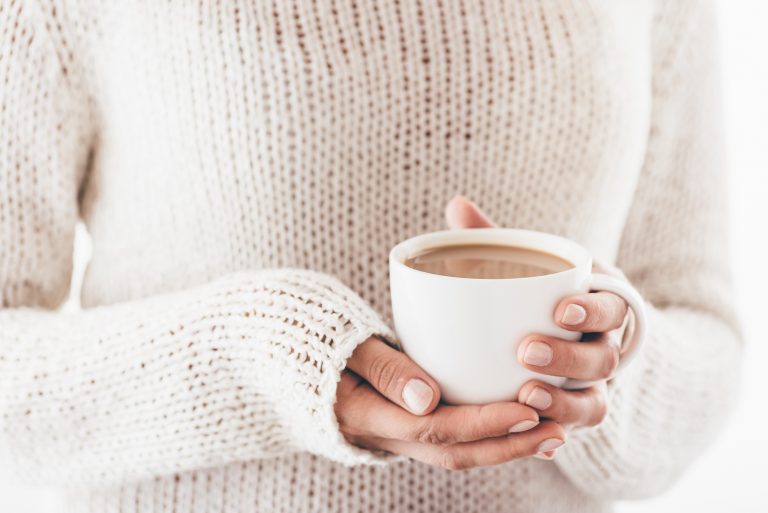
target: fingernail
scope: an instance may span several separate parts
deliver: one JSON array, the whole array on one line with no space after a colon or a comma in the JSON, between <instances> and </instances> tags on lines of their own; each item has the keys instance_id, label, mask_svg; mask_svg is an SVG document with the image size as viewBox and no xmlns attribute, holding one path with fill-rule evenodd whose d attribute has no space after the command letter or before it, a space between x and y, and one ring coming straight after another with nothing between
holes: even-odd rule
<instances>
[{"instance_id":1,"label":"fingernail","mask_svg":"<svg viewBox=\"0 0 768 513\"><path fill-rule=\"evenodd\" d=\"M519 422L514 425L509 429L509 433L517 433L529 430L538 425L538 421L528 420L524 420Z\"/></svg>"},{"instance_id":2,"label":"fingernail","mask_svg":"<svg viewBox=\"0 0 768 513\"><path fill-rule=\"evenodd\" d=\"M581 306L577 304L569 304L566 308L561 318L561 322L566 325L577 325L582 323L586 320L587 314L586 310Z\"/></svg>"},{"instance_id":3,"label":"fingernail","mask_svg":"<svg viewBox=\"0 0 768 513\"><path fill-rule=\"evenodd\" d=\"M544 342L534 341L529 343L525 349L523 356L523 360L527 365L542 366L548 365L551 361L553 356L553 352L550 346Z\"/></svg>"},{"instance_id":4,"label":"fingernail","mask_svg":"<svg viewBox=\"0 0 768 513\"><path fill-rule=\"evenodd\" d=\"M540 453L534 454L533 457L543 460L551 461L554 457L556 453L555 451L548 451L550 452Z\"/></svg>"},{"instance_id":5,"label":"fingernail","mask_svg":"<svg viewBox=\"0 0 768 513\"><path fill-rule=\"evenodd\" d=\"M525 404L537 410L545 410L551 406L552 402L552 397L550 393L541 387L535 387L531 392L525 402Z\"/></svg>"},{"instance_id":6,"label":"fingernail","mask_svg":"<svg viewBox=\"0 0 768 513\"><path fill-rule=\"evenodd\" d=\"M561 439L551 438L544 441L538 446L537 451L539 453L543 453L554 450L562 446L564 443Z\"/></svg>"},{"instance_id":7,"label":"fingernail","mask_svg":"<svg viewBox=\"0 0 768 513\"><path fill-rule=\"evenodd\" d=\"M405 403L412 412L419 414L424 412L431 403L433 398L433 390L428 384L418 378L414 378L407 382L403 390L402 397Z\"/></svg>"}]
</instances>

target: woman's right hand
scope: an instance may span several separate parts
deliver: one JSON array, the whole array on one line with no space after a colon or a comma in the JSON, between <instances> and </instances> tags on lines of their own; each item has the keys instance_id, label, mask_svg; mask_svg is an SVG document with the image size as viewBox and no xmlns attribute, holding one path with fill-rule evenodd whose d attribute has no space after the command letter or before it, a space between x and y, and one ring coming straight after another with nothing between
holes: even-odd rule
<instances>
[{"instance_id":1,"label":"woman's right hand","mask_svg":"<svg viewBox=\"0 0 768 513\"><path fill-rule=\"evenodd\" d=\"M349 442L364 448L401 454L422 462L454 470L493 465L538 454L550 455L552 451L564 443L566 433L559 424L549 421L540 422L536 410L516 402L502 402L483 405L454 406L439 404L439 389L436 383L406 355L394 349L376 337L371 337L356 348L349 360L338 387L335 409L342 433Z\"/></svg>"}]
</instances>

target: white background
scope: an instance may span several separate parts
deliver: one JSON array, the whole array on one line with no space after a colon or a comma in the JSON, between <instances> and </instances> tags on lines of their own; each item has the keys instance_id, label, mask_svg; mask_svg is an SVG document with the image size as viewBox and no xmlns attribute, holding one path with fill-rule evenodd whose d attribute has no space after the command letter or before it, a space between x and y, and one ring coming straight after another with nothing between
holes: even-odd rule
<instances>
[{"instance_id":1,"label":"white background","mask_svg":"<svg viewBox=\"0 0 768 513\"><path fill-rule=\"evenodd\" d=\"M686 476L661 497L646 501L620 504L619 513L713 512L744 513L768 513L768 411L768 346L765 325L768 319L768 142L768 1L720 1L724 85L731 182L734 258L740 304L747 340L743 393L735 415L717 443L696 462ZM24 489L8 485L6 477L0 476L0 513L55 513L55 495L44 490Z\"/></svg>"}]
</instances>

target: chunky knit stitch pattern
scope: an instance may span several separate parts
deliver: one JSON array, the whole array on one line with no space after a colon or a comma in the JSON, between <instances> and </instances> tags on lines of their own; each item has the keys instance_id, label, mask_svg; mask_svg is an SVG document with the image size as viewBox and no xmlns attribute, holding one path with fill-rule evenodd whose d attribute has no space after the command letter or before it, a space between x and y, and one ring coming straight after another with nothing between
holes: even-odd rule
<instances>
[{"instance_id":1,"label":"chunky knit stitch pattern","mask_svg":"<svg viewBox=\"0 0 768 513\"><path fill-rule=\"evenodd\" d=\"M669 486L711 439L732 401L741 345L731 303L713 19L709 2L538 1L210 0L0 0L0 458L26 480L61 487L68 512L487 512L606 511L612 499L651 495ZM443 227L443 206L457 192L471 197L501 225L548 231L573 238L591 249L598 260L619 266L647 299L652 323L646 349L610 387L610 415L600 427L573 431L553 463L531 459L457 473L354 448L342 438L333 411L336 381L354 347L374 333L393 340L387 283L387 252L398 240ZM82 218L93 239L93 256L85 275L80 313L57 311L70 286L74 226Z\"/></svg>"}]
</instances>

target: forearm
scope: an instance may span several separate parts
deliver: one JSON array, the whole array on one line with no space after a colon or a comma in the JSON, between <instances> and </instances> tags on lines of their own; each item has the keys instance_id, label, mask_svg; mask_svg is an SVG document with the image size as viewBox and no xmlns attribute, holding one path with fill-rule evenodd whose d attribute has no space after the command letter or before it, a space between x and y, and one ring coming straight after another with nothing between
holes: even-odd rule
<instances>
[{"instance_id":1,"label":"forearm","mask_svg":"<svg viewBox=\"0 0 768 513\"><path fill-rule=\"evenodd\" d=\"M388 336L388 329L359 297L331 277L308 271L278 270L229 276L205 286L169 295L67 315L28 309L11 309L0 312L0 448L3 460L9 459L34 480L51 482L108 482L121 479L133 479L247 459L263 458L305 449L347 463L370 461L373 457L346 444L338 431L332 410L339 373L355 346L376 332Z\"/></svg>"}]
</instances>

